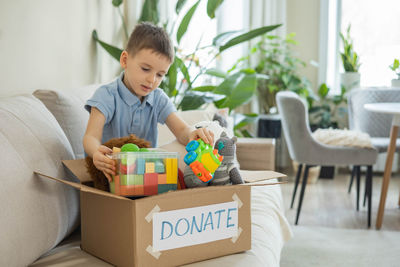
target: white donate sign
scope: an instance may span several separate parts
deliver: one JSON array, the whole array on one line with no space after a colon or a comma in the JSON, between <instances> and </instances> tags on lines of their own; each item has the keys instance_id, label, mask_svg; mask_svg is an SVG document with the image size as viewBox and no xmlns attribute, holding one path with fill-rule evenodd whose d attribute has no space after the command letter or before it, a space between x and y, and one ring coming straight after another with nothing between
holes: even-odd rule
<instances>
[{"instance_id":1,"label":"white donate sign","mask_svg":"<svg viewBox=\"0 0 400 267\"><path fill-rule=\"evenodd\" d=\"M236 201L217 204L163 212L154 213L153 218L153 250L160 251L182 247L210 242L218 240L230 238L236 236L238 231L238 205Z\"/></svg>"}]
</instances>

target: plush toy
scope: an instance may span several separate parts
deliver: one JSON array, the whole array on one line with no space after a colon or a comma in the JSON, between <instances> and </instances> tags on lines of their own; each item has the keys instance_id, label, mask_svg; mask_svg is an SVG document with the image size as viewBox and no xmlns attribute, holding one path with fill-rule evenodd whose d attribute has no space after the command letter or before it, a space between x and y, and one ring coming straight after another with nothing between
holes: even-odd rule
<instances>
[{"instance_id":1,"label":"plush toy","mask_svg":"<svg viewBox=\"0 0 400 267\"><path fill-rule=\"evenodd\" d=\"M244 182L241 176L238 168L235 162L236 148L236 144L237 138L235 137L230 138L224 133L222 133L220 139L216 140L214 148L218 149L218 153L223 156L223 160L221 164L214 173L214 178L210 181L210 185L215 185L238 184L243 184Z\"/></svg>"},{"instance_id":2,"label":"plush toy","mask_svg":"<svg viewBox=\"0 0 400 267\"><path fill-rule=\"evenodd\" d=\"M109 191L109 185L108 181L103 172L97 169L93 163L93 159L88 156L85 158L87 170L90 176L94 182L94 187L101 190L105 191ZM125 144L129 143L136 144L140 148L150 148L150 142L140 138L133 134L129 134L131 135L119 138L113 138L102 144L112 149L115 147L120 148Z\"/></svg>"},{"instance_id":3,"label":"plush toy","mask_svg":"<svg viewBox=\"0 0 400 267\"><path fill-rule=\"evenodd\" d=\"M214 173L213 179L209 182L204 182L199 179L193 172L190 166L186 166L184 172L184 178L185 184L188 188L195 187L202 187L210 185L218 185L235 184L239 184L244 183L242 178L239 172L239 169L235 163L236 145L236 137L229 138L224 131L220 137L215 143L214 148L218 150L219 155L223 156L223 160L221 164Z\"/></svg>"}]
</instances>

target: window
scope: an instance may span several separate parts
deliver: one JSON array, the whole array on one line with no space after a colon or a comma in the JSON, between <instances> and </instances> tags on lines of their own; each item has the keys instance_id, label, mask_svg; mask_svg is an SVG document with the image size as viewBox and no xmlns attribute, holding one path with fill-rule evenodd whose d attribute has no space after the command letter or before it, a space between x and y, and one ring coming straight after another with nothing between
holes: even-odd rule
<instances>
[{"instance_id":1,"label":"window","mask_svg":"<svg viewBox=\"0 0 400 267\"><path fill-rule=\"evenodd\" d=\"M339 29L344 34L349 24L351 24L351 34L355 51L359 55L361 64L360 69L362 87L371 86L390 86L391 79L395 78L394 72L390 70L388 66L393 62L394 58L400 58L400 36L399 32L400 24L400 1L396 0L337 0L321 5L321 24L326 23L326 33L321 32L321 49L324 44L327 48L326 55L322 55L321 66L323 71L320 74L320 82L324 77L327 83L335 92L339 91L338 73L343 72L342 62L339 57L339 51L342 51L342 44L338 39ZM325 17L324 14L330 14ZM325 59L326 64L323 64Z\"/></svg>"}]
</instances>

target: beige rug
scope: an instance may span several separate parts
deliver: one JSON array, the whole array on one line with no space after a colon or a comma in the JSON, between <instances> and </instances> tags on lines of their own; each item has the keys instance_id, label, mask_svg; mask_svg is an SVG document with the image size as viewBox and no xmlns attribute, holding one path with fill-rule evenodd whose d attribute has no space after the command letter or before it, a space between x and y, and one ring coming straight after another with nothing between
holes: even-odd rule
<instances>
[{"instance_id":1,"label":"beige rug","mask_svg":"<svg viewBox=\"0 0 400 267\"><path fill-rule=\"evenodd\" d=\"M335 266L368 266L396 267L400 266L400 232L368 230L344 229L304 226L293 226L294 237L285 244L281 256L281 267L308 266L322 266L326 267Z\"/></svg>"}]
</instances>

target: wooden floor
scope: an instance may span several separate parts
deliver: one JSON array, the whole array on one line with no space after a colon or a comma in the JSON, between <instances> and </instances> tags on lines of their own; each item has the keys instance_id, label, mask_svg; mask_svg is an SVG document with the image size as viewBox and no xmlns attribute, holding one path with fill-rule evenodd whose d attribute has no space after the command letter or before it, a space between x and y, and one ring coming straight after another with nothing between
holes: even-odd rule
<instances>
[{"instance_id":1,"label":"wooden floor","mask_svg":"<svg viewBox=\"0 0 400 267\"><path fill-rule=\"evenodd\" d=\"M307 185L306 189L299 221L299 225L310 226L321 226L337 228L356 229L367 229L367 207L362 205L365 180L365 174L362 173L360 195L360 210L356 212L356 191L355 180L353 184L352 192L348 195L348 187L350 180L350 173L345 169L340 169L333 179L319 179L316 183ZM400 209L398 205L400 184L400 173L393 174L389 186L388 197L386 201L382 230L400 231ZM284 202L286 215L290 223L294 225L301 185L299 184L293 209L289 209L294 186L294 175L290 169L285 172L281 170L281 172L288 174L289 183L282 185L282 191ZM378 210L383 173L374 173L373 180L372 215L371 229L375 229L377 210Z\"/></svg>"}]
</instances>

